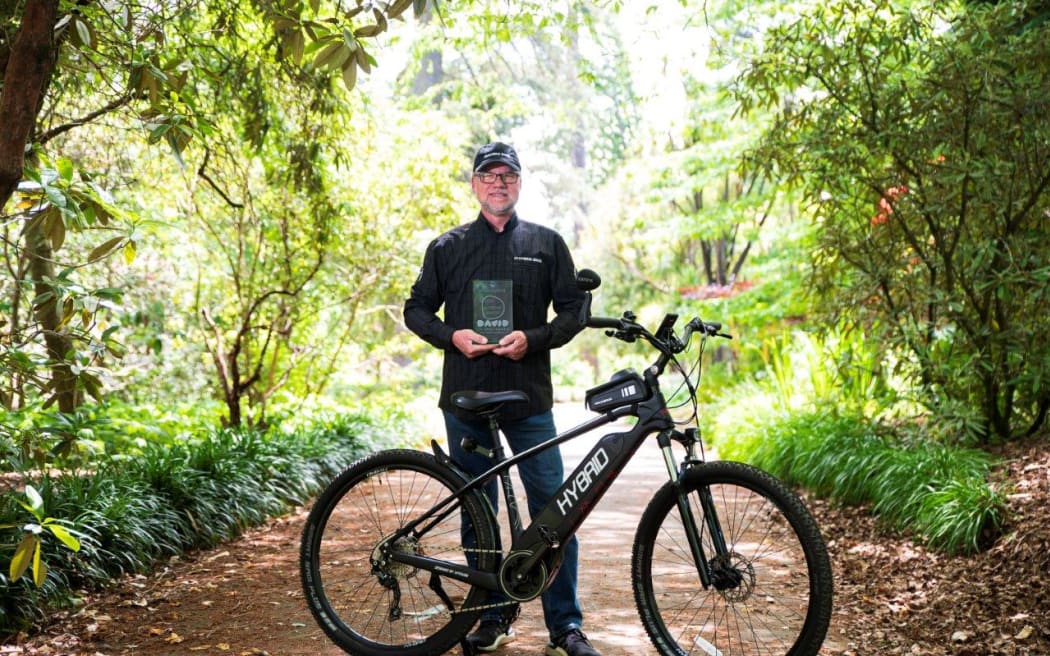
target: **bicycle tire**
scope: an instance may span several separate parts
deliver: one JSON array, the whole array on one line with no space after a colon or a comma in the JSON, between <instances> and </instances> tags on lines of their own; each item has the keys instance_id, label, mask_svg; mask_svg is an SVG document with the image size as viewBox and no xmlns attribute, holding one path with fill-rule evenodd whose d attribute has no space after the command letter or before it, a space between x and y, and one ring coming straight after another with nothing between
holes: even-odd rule
<instances>
[{"instance_id":1,"label":"bicycle tire","mask_svg":"<svg viewBox=\"0 0 1050 656\"><path fill-rule=\"evenodd\" d=\"M665 484L650 502L639 523L632 554L632 583L639 615L652 642L662 656L720 655L725 656L816 656L826 636L832 609L833 586L830 559L818 526L800 499L780 481L753 466L734 462L711 462L692 469L677 483ZM732 570L740 573L740 580L724 591L703 587L685 535L678 503L679 489L685 491L700 531L705 556L710 562L715 551L699 505L699 489L710 488L724 538L732 557Z\"/></svg>"},{"instance_id":2,"label":"bicycle tire","mask_svg":"<svg viewBox=\"0 0 1050 656\"><path fill-rule=\"evenodd\" d=\"M309 610L329 638L344 651L359 656L438 656L453 647L475 623L479 610L470 610L486 602L488 591L448 576L438 576L448 602L429 586L433 575L405 565L373 566L372 557L378 544L395 530L421 514L464 484L462 477L425 452L407 450L387 450L362 458L344 471L322 492L308 515L300 547L300 576ZM496 545L491 513L481 495L469 494L430 531L397 547L465 565L468 557L462 547L461 526L465 516L477 530L476 566L492 572L496 561ZM380 571L397 580L401 617L390 617L394 593L379 581Z\"/></svg>"}]
</instances>

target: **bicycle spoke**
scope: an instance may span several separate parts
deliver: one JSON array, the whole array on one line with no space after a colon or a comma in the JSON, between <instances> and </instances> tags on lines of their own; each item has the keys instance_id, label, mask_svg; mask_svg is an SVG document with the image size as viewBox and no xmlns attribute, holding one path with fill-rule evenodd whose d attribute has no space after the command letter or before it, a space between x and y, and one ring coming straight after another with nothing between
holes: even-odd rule
<instances>
[{"instance_id":1,"label":"bicycle spoke","mask_svg":"<svg viewBox=\"0 0 1050 656\"><path fill-rule=\"evenodd\" d=\"M702 588L677 505L678 488L674 486L658 495L644 515L635 548L636 597L648 631L662 653L733 656L782 656L788 653L816 653L826 628L825 609L830 610L830 599L811 599L811 577L821 576L821 591L830 584L830 570L810 571L806 549L824 549L814 526L806 521L804 535L795 530L788 514L805 512L802 508L759 491L773 479L755 474L755 470L733 463L719 463L720 467L704 466L721 475L701 485L698 480L688 495L713 583L706 589ZM724 537L726 552L718 553L708 522L716 522ZM715 517L705 517L698 492L709 490ZM792 652L800 644L813 652ZM815 607L817 620L808 621ZM777 494L790 495L776 486Z\"/></svg>"},{"instance_id":2,"label":"bicycle spoke","mask_svg":"<svg viewBox=\"0 0 1050 656\"><path fill-rule=\"evenodd\" d=\"M464 521L489 522L477 498L470 497L462 506L452 506L422 534L397 535L397 531L449 496L460 484L455 476L437 464L431 456L417 452L400 451L380 453L344 474L346 483L336 482L310 515L303 548L304 583L312 611L331 638L353 653L368 654L393 647L404 648L406 654L446 649L460 639L473 622L473 617L462 608L475 606L488 594L463 581L417 569L396 560L399 553L440 559L454 565L467 566L467 551L460 546ZM496 558L487 523L479 546L480 566L491 567Z\"/></svg>"}]
</instances>

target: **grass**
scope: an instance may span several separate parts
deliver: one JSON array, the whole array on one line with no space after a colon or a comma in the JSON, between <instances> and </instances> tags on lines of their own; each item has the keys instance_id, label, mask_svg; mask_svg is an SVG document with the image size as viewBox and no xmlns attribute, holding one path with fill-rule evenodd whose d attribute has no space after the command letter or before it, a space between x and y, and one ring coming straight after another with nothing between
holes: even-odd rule
<instances>
[{"instance_id":1,"label":"grass","mask_svg":"<svg viewBox=\"0 0 1050 656\"><path fill-rule=\"evenodd\" d=\"M20 537L19 529L0 529L0 562L6 566L0 576L0 636L9 635L43 621L49 607L70 603L78 588L95 589L122 575L149 571L157 561L193 548L210 547L305 502L358 456L384 443L389 431L361 417L336 417L315 425L286 432L274 428L266 433L217 429L186 439L146 445L131 459L119 455L102 460L89 472L27 477L44 499L47 515L69 520L82 537L80 552L74 553L51 540L44 540L43 559L49 570L44 584L39 590L26 577L11 582L5 573ZM0 495L0 524L24 522L14 494Z\"/></svg>"},{"instance_id":2,"label":"grass","mask_svg":"<svg viewBox=\"0 0 1050 656\"><path fill-rule=\"evenodd\" d=\"M766 470L792 484L801 486L819 495L847 505L870 504L873 512L899 531L912 531L934 548L951 554L970 553L980 550L1002 525L1006 500L986 483L992 462L985 452L930 442L902 440L887 433L858 413L852 413L833 406L820 409L756 412L754 403L747 406L752 419L733 425L731 433L723 421L714 433L732 436L715 444L721 458L744 460Z\"/></svg>"},{"instance_id":3,"label":"grass","mask_svg":"<svg viewBox=\"0 0 1050 656\"><path fill-rule=\"evenodd\" d=\"M1005 510L1004 495L987 484L992 461L986 452L941 442L919 434L917 427L903 426L912 436L902 436L900 423L894 429L874 419L891 397L871 373L880 369L859 338L829 340L822 344L806 335L794 343L778 342L768 348L766 373L757 380L735 386L714 414L706 434L714 437L714 445L721 458L747 461L813 493L847 505L870 504L872 511L898 531L909 531L934 548L950 554L973 553L988 545L1002 527ZM851 362L854 375L845 377L839 363Z\"/></svg>"}]
</instances>

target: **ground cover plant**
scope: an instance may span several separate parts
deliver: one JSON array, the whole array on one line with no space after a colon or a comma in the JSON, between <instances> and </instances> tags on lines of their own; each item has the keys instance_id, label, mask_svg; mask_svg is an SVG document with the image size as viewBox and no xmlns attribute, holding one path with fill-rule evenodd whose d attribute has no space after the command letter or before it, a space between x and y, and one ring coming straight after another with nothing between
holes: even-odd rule
<instances>
[{"instance_id":1,"label":"ground cover plant","mask_svg":"<svg viewBox=\"0 0 1050 656\"><path fill-rule=\"evenodd\" d=\"M994 489L988 479L994 461L988 452L930 438L921 424L895 421L892 409L902 403L891 389L871 375L880 361L860 339L832 335L822 340L798 332L793 341L785 340L768 345L770 366L754 382L737 386L715 414L712 435L718 436L716 447L721 458L745 460L817 495L846 505L866 505L891 528L915 534L932 548L949 553L973 553L991 544L999 536L1005 520L1005 491ZM848 363L848 377L844 377L843 363Z\"/></svg>"},{"instance_id":2,"label":"ground cover plant","mask_svg":"<svg viewBox=\"0 0 1050 656\"><path fill-rule=\"evenodd\" d=\"M78 590L98 590L122 575L147 572L164 558L217 544L305 502L349 463L385 439L383 430L364 416L343 416L285 432L276 426L266 431L227 428L207 430L191 438L168 443L151 443L132 457L120 453L98 460L91 470L54 469L45 474L29 471L7 481L27 492L0 494L0 531L0 563L16 562L18 545L32 526L20 498L39 494L41 508L50 517L61 518L63 527L78 538L79 549L75 552L53 536L41 535L39 561L45 564L45 574L35 583L30 576L13 577L14 568L0 573L0 635L8 635L44 621L51 609L73 602Z\"/></svg>"}]
</instances>

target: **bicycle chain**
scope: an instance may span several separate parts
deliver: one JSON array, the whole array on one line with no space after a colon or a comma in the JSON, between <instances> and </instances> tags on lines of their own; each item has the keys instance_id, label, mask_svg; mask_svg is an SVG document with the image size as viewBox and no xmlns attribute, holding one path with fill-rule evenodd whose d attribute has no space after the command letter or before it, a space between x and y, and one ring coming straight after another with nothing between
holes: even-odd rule
<instances>
[{"instance_id":1,"label":"bicycle chain","mask_svg":"<svg viewBox=\"0 0 1050 656\"><path fill-rule=\"evenodd\" d=\"M448 545L448 549L443 545L429 545L431 553L445 553L451 551L461 551L465 553L487 553L498 554L502 556L507 555L500 549L491 549L469 548L456 544L457 545ZM520 602L513 601L508 599L507 601L473 606L469 608L461 608L448 611L450 615L478 612L494 608L499 608L519 605Z\"/></svg>"},{"instance_id":2,"label":"bicycle chain","mask_svg":"<svg viewBox=\"0 0 1050 656\"><path fill-rule=\"evenodd\" d=\"M509 600L504 602L474 606L469 608L462 608L448 611L450 615L481 611L493 608L498 608L516 605L520 602Z\"/></svg>"},{"instance_id":3,"label":"bicycle chain","mask_svg":"<svg viewBox=\"0 0 1050 656\"><path fill-rule=\"evenodd\" d=\"M427 551L432 554L443 553L454 551L458 551L474 553L490 553L499 554L506 557L506 553L499 549L484 549L463 547L460 545L435 545L427 543Z\"/></svg>"}]
</instances>

